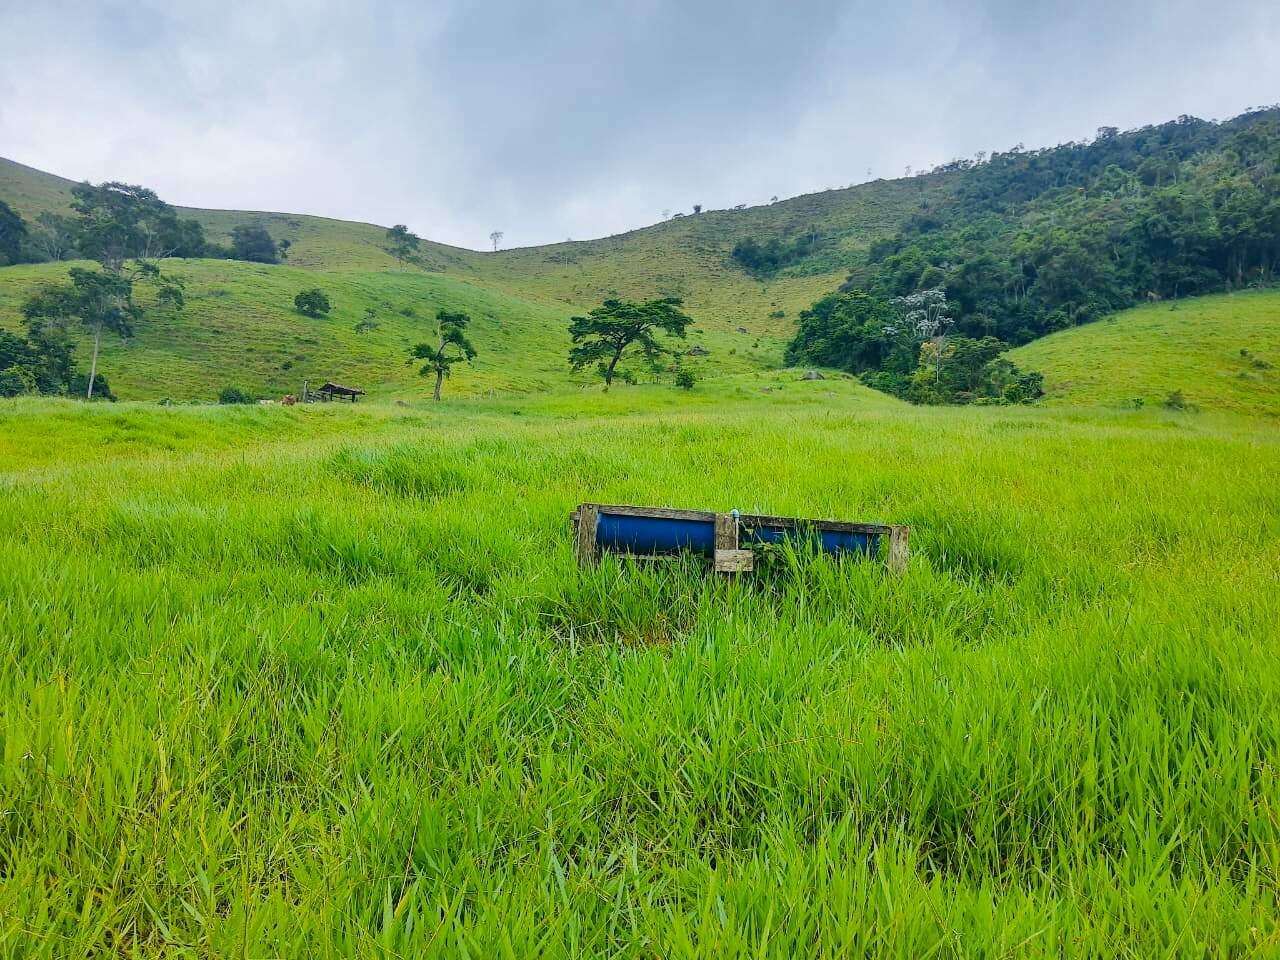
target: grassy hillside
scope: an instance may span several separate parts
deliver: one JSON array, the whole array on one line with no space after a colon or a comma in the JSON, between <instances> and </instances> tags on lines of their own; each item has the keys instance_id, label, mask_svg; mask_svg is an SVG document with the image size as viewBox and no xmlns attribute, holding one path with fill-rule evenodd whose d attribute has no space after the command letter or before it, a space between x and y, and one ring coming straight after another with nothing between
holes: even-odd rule
<instances>
[{"instance_id":1,"label":"grassy hillside","mask_svg":"<svg viewBox=\"0 0 1280 960\"><path fill-rule=\"evenodd\" d=\"M850 263L860 258L871 241L894 233L911 214L950 190L950 178L934 177L905 181L882 181L849 189L824 192L742 210L711 211L603 239L484 253L424 241L421 271L457 277L526 300L576 311L593 306L608 296L642 298L663 295L681 296L709 330L734 334L740 347L762 337L777 348L790 335L795 315L843 279ZM385 227L301 215L180 208L180 215L198 218L213 241L226 242L236 223L263 224L276 240L290 239L289 264L324 271L397 269L394 259L383 250ZM805 233L813 227L822 239L822 256L765 283L752 278L731 262L730 250L745 235L764 238ZM30 220L44 209L66 212L73 182L0 158L0 196Z\"/></svg>"},{"instance_id":2,"label":"grassy hillside","mask_svg":"<svg viewBox=\"0 0 1280 960\"><path fill-rule=\"evenodd\" d=\"M1021 366L1043 371L1049 402L1119 405L1140 397L1146 404L1160 404L1176 389L1201 408L1280 416L1280 291L1269 290L1159 303L1128 310L1107 319L1054 334L1011 352L1008 356Z\"/></svg>"},{"instance_id":3,"label":"grassy hillside","mask_svg":"<svg viewBox=\"0 0 1280 960\"><path fill-rule=\"evenodd\" d=\"M433 339L437 309L463 310L473 317L472 338L480 354L472 365L458 365L447 390L469 395L495 390L533 391L587 380L571 375L567 365L569 308L520 298L498 287L420 271L311 271L297 267L208 260L167 262L165 269L187 278L187 307L177 315L153 310L128 342L106 337L99 366L118 396L131 399L214 399L222 386L235 385L266 397L299 391L307 378L315 385L328 379L357 385L384 399L420 395L430 387L407 362L412 344ZM701 345L710 355L690 363L696 371L719 376L763 368L777 362L779 342L746 337L705 322L707 315L693 311L700 326L689 335L687 346ZM0 329L19 329L21 300L38 284L65 278L66 263L0 268ZM324 289L335 307L327 319L311 319L298 314L293 305L294 294L311 286ZM354 330L369 308L380 327L365 334ZM86 368L92 344L81 334L77 354Z\"/></svg>"},{"instance_id":4,"label":"grassy hillside","mask_svg":"<svg viewBox=\"0 0 1280 960\"><path fill-rule=\"evenodd\" d=\"M1280 510L1280 445L1269 423L1141 412L910 408L846 382L794 383L762 395L745 380L741 396L644 387L600 397L293 409L164 408L45 400L0 401L0 935L0 956L70 958L101 955L602 957L1267 956L1280 944L1275 854L1280 847L1280 674L1274 669ZM910 522L914 557L902 578L873 562L839 564L806 557L731 583L689 565L575 567L566 513L582 498Z\"/></svg>"}]
</instances>

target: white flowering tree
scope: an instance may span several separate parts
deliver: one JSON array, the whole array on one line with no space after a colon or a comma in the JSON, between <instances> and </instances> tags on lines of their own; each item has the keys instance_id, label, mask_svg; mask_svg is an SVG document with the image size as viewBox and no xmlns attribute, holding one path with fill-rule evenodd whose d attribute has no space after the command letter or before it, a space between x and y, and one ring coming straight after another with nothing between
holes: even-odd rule
<instances>
[{"instance_id":1,"label":"white flowering tree","mask_svg":"<svg viewBox=\"0 0 1280 960\"><path fill-rule=\"evenodd\" d=\"M954 323L945 292L942 288L931 288L896 298L891 302L898 319L894 324L885 328L890 335L915 344L931 341L934 347L935 361L935 380L940 383L944 349L947 332Z\"/></svg>"}]
</instances>

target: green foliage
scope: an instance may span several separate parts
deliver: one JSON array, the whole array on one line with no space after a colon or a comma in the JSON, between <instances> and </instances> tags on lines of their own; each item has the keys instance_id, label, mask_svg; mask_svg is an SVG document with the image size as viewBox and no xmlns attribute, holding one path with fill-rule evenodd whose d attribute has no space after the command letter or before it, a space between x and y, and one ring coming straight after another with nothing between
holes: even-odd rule
<instances>
[{"instance_id":1,"label":"green foliage","mask_svg":"<svg viewBox=\"0 0 1280 960\"><path fill-rule=\"evenodd\" d=\"M1280 267L1280 174L1273 169L1280 150L1280 112L1262 111L1219 125L1189 119L1123 134L1103 130L1095 141L1040 151L997 153L986 163L957 165L958 185L952 197L918 214L896 237L874 244L868 264L853 271L845 287L884 302L931 287L941 287L953 309L956 333L976 341L994 336L1010 346L1089 321L1144 300L1177 297L1233 286L1268 283ZM859 369L867 365L862 339L834 350L802 322L788 352L793 360ZM900 374L901 365L886 358L872 367Z\"/></svg>"},{"instance_id":2,"label":"green foliage","mask_svg":"<svg viewBox=\"0 0 1280 960\"><path fill-rule=\"evenodd\" d=\"M308 317L317 318L327 315L331 309L331 304L327 295L321 290L316 287L299 292L294 299L294 305L298 312Z\"/></svg>"},{"instance_id":3,"label":"green foliage","mask_svg":"<svg viewBox=\"0 0 1280 960\"><path fill-rule=\"evenodd\" d=\"M913 341L898 338L894 325L897 319L890 305L858 289L828 294L799 315L796 334L787 349L786 362L790 365L813 362L857 373L885 368L905 371L914 364Z\"/></svg>"},{"instance_id":4,"label":"green foliage","mask_svg":"<svg viewBox=\"0 0 1280 960\"><path fill-rule=\"evenodd\" d=\"M87 373L76 371L70 378L68 392L71 397L104 400L115 402L118 398L111 389L106 377L99 371L94 374L92 380L92 389L90 389L90 379Z\"/></svg>"},{"instance_id":5,"label":"green foliage","mask_svg":"<svg viewBox=\"0 0 1280 960\"><path fill-rule=\"evenodd\" d=\"M440 340L437 346L424 343L417 344L411 351L413 358L425 361L419 370L421 376L435 375L434 400L440 401L443 379L450 375L452 366L456 363L472 361L477 353L464 332L470 322L470 318L466 313L452 312L441 309L437 314Z\"/></svg>"},{"instance_id":6,"label":"green foliage","mask_svg":"<svg viewBox=\"0 0 1280 960\"><path fill-rule=\"evenodd\" d=\"M23 218L7 203L0 199L0 266L20 262L28 234L28 228Z\"/></svg>"},{"instance_id":7,"label":"green foliage","mask_svg":"<svg viewBox=\"0 0 1280 960\"><path fill-rule=\"evenodd\" d=\"M683 365L677 368L674 377L674 385L681 389L688 390L692 390L697 382L697 378L693 370Z\"/></svg>"},{"instance_id":8,"label":"green foliage","mask_svg":"<svg viewBox=\"0 0 1280 960\"><path fill-rule=\"evenodd\" d=\"M255 398L250 394L239 387L233 385L229 385L222 388L218 395L218 402L224 405L251 404L255 402Z\"/></svg>"},{"instance_id":9,"label":"green foliage","mask_svg":"<svg viewBox=\"0 0 1280 960\"><path fill-rule=\"evenodd\" d=\"M75 245L84 256L97 260L107 272L121 272L126 259L146 260L169 256L198 257L205 254L203 227L196 221L179 219L174 209L164 202L149 188L117 182L107 182L97 185L82 183L72 186L72 209L76 215L74 223Z\"/></svg>"},{"instance_id":10,"label":"green foliage","mask_svg":"<svg viewBox=\"0 0 1280 960\"><path fill-rule=\"evenodd\" d=\"M731 252L732 259L754 275L764 277L773 275L779 270L813 255L818 250L818 231L814 229L800 235L787 239L772 237L763 243L750 236L736 243Z\"/></svg>"},{"instance_id":11,"label":"green foliage","mask_svg":"<svg viewBox=\"0 0 1280 960\"><path fill-rule=\"evenodd\" d=\"M386 230L387 250L402 264L414 261L420 244L420 238L409 230L405 224L398 224Z\"/></svg>"},{"instance_id":12,"label":"green foliage","mask_svg":"<svg viewBox=\"0 0 1280 960\"><path fill-rule=\"evenodd\" d=\"M607 391L612 382L618 363L629 348L638 347L649 364L654 365L659 357L672 351L656 337L660 333L683 339L694 320L680 310L683 302L677 298L661 298L638 303L609 299L586 315L570 318L569 333L573 345L569 352L569 362L574 371L596 365Z\"/></svg>"},{"instance_id":13,"label":"green foliage","mask_svg":"<svg viewBox=\"0 0 1280 960\"><path fill-rule=\"evenodd\" d=\"M10 398L38 392L38 385L29 365L23 365L13 364L6 367L0 365L0 397ZM0 349L3 349L4 344L0 342Z\"/></svg>"},{"instance_id":14,"label":"green foliage","mask_svg":"<svg viewBox=\"0 0 1280 960\"><path fill-rule=\"evenodd\" d=\"M238 260L271 264L278 263L280 259L278 247L266 228L257 224L239 224L232 229L232 257Z\"/></svg>"}]
</instances>

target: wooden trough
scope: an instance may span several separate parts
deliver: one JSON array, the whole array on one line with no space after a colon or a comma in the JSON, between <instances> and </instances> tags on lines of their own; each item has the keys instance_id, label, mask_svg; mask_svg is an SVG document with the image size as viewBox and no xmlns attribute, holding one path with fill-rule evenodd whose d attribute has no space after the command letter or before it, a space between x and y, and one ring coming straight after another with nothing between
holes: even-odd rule
<instances>
[{"instance_id":1,"label":"wooden trough","mask_svg":"<svg viewBox=\"0 0 1280 960\"><path fill-rule=\"evenodd\" d=\"M882 551L891 570L904 570L909 554L909 527L903 526L769 516L662 508L583 503L571 515L575 531L576 552L580 564L595 564L603 550L630 557L663 557L687 552L712 559L715 571L729 574L753 570L753 545L813 541L824 554L878 556Z\"/></svg>"}]
</instances>

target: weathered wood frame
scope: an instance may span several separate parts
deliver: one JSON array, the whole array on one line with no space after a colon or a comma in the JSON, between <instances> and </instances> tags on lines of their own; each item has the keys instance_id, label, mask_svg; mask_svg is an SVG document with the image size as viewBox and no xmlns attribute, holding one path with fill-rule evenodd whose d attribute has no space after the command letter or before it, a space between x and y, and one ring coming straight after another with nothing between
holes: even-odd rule
<instances>
[{"instance_id":1,"label":"weathered wood frame","mask_svg":"<svg viewBox=\"0 0 1280 960\"><path fill-rule=\"evenodd\" d=\"M582 503L570 516L574 528L575 552L580 565L592 565L598 562L601 550L596 538L600 512L614 515L714 522L715 527L714 570L724 573L751 572L755 554L750 550L741 548L739 536L742 528L761 526L874 535L887 541L886 564L896 573L905 570L909 557L909 526L806 519L765 515L747 515L671 508L591 503ZM661 558L672 554L637 555L619 551L620 555L643 559Z\"/></svg>"}]
</instances>

